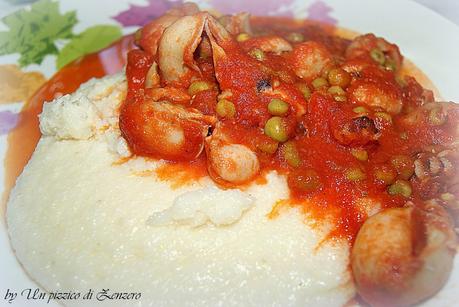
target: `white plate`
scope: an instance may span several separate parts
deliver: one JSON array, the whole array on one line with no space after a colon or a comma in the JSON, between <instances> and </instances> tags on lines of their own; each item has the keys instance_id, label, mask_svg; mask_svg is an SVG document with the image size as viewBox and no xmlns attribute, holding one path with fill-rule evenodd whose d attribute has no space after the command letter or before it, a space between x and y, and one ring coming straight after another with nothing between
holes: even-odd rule
<instances>
[{"instance_id":1,"label":"white plate","mask_svg":"<svg viewBox=\"0 0 459 307\"><path fill-rule=\"evenodd\" d=\"M231 9L235 11L251 11L257 14L289 14L299 18L311 17L329 20L337 20L339 26L363 33L372 32L397 44L405 56L412 61L427 74L436 86L445 100L459 101L459 84L457 76L459 69L459 28L451 22L424 7L409 0L375 0L371 1L361 0L327 0L323 1L301 0L231 0L204 0L199 2L202 8ZM90 26L101 24L121 25L112 17L129 8L129 4L136 4L140 6L155 6L156 10L168 4L166 0L144 0L115 1L109 0L82 0L78 1L61 1L60 8L63 13L75 9L79 21L74 28L74 33L80 33ZM10 247L5 226L4 216L0 224L0 305L11 305L4 299L7 290L18 292L27 288L37 288L36 284L29 279L16 260ZM459 277L459 257L456 257L455 269L447 285L433 298L423 304L426 306L457 306ZM41 65L31 65L23 71L39 70L49 77L55 72L55 56L47 56ZM18 305L51 306L42 301L28 301L18 297L14 302ZM16 63L19 55L0 56L0 65ZM6 148L6 134L0 136L0 159L4 160ZM0 1L1 14L9 13L19 8ZM7 110L17 112L22 104L0 105L0 112ZM0 188L3 193L4 168L3 163L0 167ZM131 26L122 28L123 33L132 33L136 27ZM5 26L0 24L0 31L6 30ZM58 47L62 49L62 42L58 42Z\"/></svg>"}]
</instances>

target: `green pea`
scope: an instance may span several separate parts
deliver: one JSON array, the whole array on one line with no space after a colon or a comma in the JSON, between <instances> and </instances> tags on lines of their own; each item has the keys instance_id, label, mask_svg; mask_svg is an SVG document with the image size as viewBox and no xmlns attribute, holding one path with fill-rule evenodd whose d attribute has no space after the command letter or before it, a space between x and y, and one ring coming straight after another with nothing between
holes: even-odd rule
<instances>
[{"instance_id":1,"label":"green pea","mask_svg":"<svg viewBox=\"0 0 459 307\"><path fill-rule=\"evenodd\" d=\"M395 71L396 69L396 65L395 61L390 58L387 58L385 62L384 67L387 69L385 70L391 71Z\"/></svg>"},{"instance_id":2,"label":"green pea","mask_svg":"<svg viewBox=\"0 0 459 307\"><path fill-rule=\"evenodd\" d=\"M298 83L297 86L297 87L301 92L303 95L305 99L309 99L311 96L311 91L307 84L302 83Z\"/></svg>"},{"instance_id":3,"label":"green pea","mask_svg":"<svg viewBox=\"0 0 459 307\"><path fill-rule=\"evenodd\" d=\"M326 91L329 93L333 95L334 96L345 96L346 94L346 92L339 86L334 85L336 86L332 86Z\"/></svg>"},{"instance_id":4,"label":"green pea","mask_svg":"<svg viewBox=\"0 0 459 307\"><path fill-rule=\"evenodd\" d=\"M280 117L274 116L269 119L266 123L264 129L265 134L270 137L274 140L278 142L284 142L288 140L288 134L283 119Z\"/></svg>"},{"instance_id":5,"label":"green pea","mask_svg":"<svg viewBox=\"0 0 459 307\"><path fill-rule=\"evenodd\" d=\"M391 158L391 162L401 179L408 180L414 173L414 164L413 160L409 157L405 155L398 155Z\"/></svg>"},{"instance_id":6,"label":"green pea","mask_svg":"<svg viewBox=\"0 0 459 307\"><path fill-rule=\"evenodd\" d=\"M377 167L374 171L374 175L377 180L380 181L386 185L388 185L392 184L395 180L397 175L395 171L389 167L384 165L384 166Z\"/></svg>"},{"instance_id":7,"label":"green pea","mask_svg":"<svg viewBox=\"0 0 459 307\"><path fill-rule=\"evenodd\" d=\"M259 61L263 61L265 59L265 55L263 51L261 49L255 48L256 49L252 49L249 53L250 56L258 60Z\"/></svg>"},{"instance_id":8,"label":"green pea","mask_svg":"<svg viewBox=\"0 0 459 307\"><path fill-rule=\"evenodd\" d=\"M296 168L300 166L301 162L301 159L297 150L296 145L292 142L291 141L284 143L282 146L282 153L285 160L289 165Z\"/></svg>"},{"instance_id":9,"label":"green pea","mask_svg":"<svg viewBox=\"0 0 459 307\"><path fill-rule=\"evenodd\" d=\"M392 123L392 118L390 114L383 112L376 112L374 113L376 117L381 119L390 123Z\"/></svg>"},{"instance_id":10,"label":"green pea","mask_svg":"<svg viewBox=\"0 0 459 307\"><path fill-rule=\"evenodd\" d=\"M360 149L353 149L352 148L351 153L354 157L360 161L367 161L368 159L368 152L366 150Z\"/></svg>"},{"instance_id":11,"label":"green pea","mask_svg":"<svg viewBox=\"0 0 459 307\"><path fill-rule=\"evenodd\" d=\"M371 50L370 53L371 58L376 62L381 65L383 65L385 62L386 61L384 53L379 49L377 48L375 48Z\"/></svg>"},{"instance_id":12,"label":"green pea","mask_svg":"<svg viewBox=\"0 0 459 307\"><path fill-rule=\"evenodd\" d=\"M305 39L303 34L297 32L293 32L287 35L287 40L288 40L294 43L299 43L304 41L304 39Z\"/></svg>"},{"instance_id":13,"label":"green pea","mask_svg":"<svg viewBox=\"0 0 459 307\"><path fill-rule=\"evenodd\" d=\"M407 198L411 196L412 192L412 190L411 186L409 182L405 180L398 180L393 183L393 184L389 186L387 190L390 195L400 195Z\"/></svg>"},{"instance_id":14,"label":"green pea","mask_svg":"<svg viewBox=\"0 0 459 307\"><path fill-rule=\"evenodd\" d=\"M250 40L250 35L246 33L241 33L237 35L236 40L239 42L243 42L248 40L249 38Z\"/></svg>"},{"instance_id":15,"label":"green pea","mask_svg":"<svg viewBox=\"0 0 459 307\"><path fill-rule=\"evenodd\" d=\"M455 200L455 196L453 194L449 193L442 193L440 196L440 198L444 201L449 202Z\"/></svg>"},{"instance_id":16,"label":"green pea","mask_svg":"<svg viewBox=\"0 0 459 307\"><path fill-rule=\"evenodd\" d=\"M350 168L352 169L348 169L345 173L345 176L348 180L353 181L360 181L365 179L366 178L366 174L359 168Z\"/></svg>"},{"instance_id":17,"label":"green pea","mask_svg":"<svg viewBox=\"0 0 459 307\"><path fill-rule=\"evenodd\" d=\"M195 81L190 85L188 89L188 93L192 96L193 96L202 91L208 90L212 88L212 86L209 82L203 81Z\"/></svg>"},{"instance_id":18,"label":"green pea","mask_svg":"<svg viewBox=\"0 0 459 307\"><path fill-rule=\"evenodd\" d=\"M334 96L334 100L338 102L345 102L347 101L347 97L345 96Z\"/></svg>"},{"instance_id":19,"label":"green pea","mask_svg":"<svg viewBox=\"0 0 459 307\"><path fill-rule=\"evenodd\" d=\"M364 107L362 106L357 106L359 107L355 107L353 110L354 113L363 115L364 114L368 114L369 111Z\"/></svg>"},{"instance_id":20,"label":"green pea","mask_svg":"<svg viewBox=\"0 0 459 307\"><path fill-rule=\"evenodd\" d=\"M235 116L236 112L236 110L234 105L231 101L224 99L220 99L222 100L219 100L216 106L216 111L218 115L222 117L231 118Z\"/></svg>"},{"instance_id":21,"label":"green pea","mask_svg":"<svg viewBox=\"0 0 459 307\"><path fill-rule=\"evenodd\" d=\"M408 84L407 83L404 78L405 77L399 76L397 75L395 78L396 82L402 87L404 87Z\"/></svg>"},{"instance_id":22,"label":"green pea","mask_svg":"<svg viewBox=\"0 0 459 307\"><path fill-rule=\"evenodd\" d=\"M328 86L328 82L325 78L321 77L317 78L312 81L312 86L316 89L317 89Z\"/></svg>"},{"instance_id":23,"label":"green pea","mask_svg":"<svg viewBox=\"0 0 459 307\"><path fill-rule=\"evenodd\" d=\"M341 68L334 68L329 71L327 78L328 77L329 84L334 85L342 87L340 88L345 88L348 86L352 79L351 75L347 72Z\"/></svg>"},{"instance_id":24,"label":"green pea","mask_svg":"<svg viewBox=\"0 0 459 307\"><path fill-rule=\"evenodd\" d=\"M297 171L291 172L288 177L288 182L289 186L293 187L305 192L312 192L322 187L322 185L319 174L315 170L311 169L306 169L304 170L300 169Z\"/></svg>"},{"instance_id":25,"label":"green pea","mask_svg":"<svg viewBox=\"0 0 459 307\"><path fill-rule=\"evenodd\" d=\"M266 153L267 154L273 154L277 151L278 147L278 142L272 141L270 142L264 142L257 144L257 148L262 152Z\"/></svg>"},{"instance_id":26,"label":"green pea","mask_svg":"<svg viewBox=\"0 0 459 307\"><path fill-rule=\"evenodd\" d=\"M446 123L447 119L447 117L445 113L443 112L441 107L434 107L429 113L429 118L428 116L429 123L433 126L440 126Z\"/></svg>"},{"instance_id":27,"label":"green pea","mask_svg":"<svg viewBox=\"0 0 459 307\"><path fill-rule=\"evenodd\" d=\"M275 98L277 99L272 99L268 105L268 110L270 113L270 114L278 116L283 116L288 113L289 108L289 104L280 99Z\"/></svg>"}]
</instances>

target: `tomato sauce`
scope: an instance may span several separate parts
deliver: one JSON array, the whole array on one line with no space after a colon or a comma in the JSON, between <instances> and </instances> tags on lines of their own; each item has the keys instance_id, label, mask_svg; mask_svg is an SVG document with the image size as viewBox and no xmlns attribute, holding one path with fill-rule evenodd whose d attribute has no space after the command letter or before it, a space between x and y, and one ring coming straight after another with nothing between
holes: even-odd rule
<instances>
[{"instance_id":1,"label":"tomato sauce","mask_svg":"<svg viewBox=\"0 0 459 307\"><path fill-rule=\"evenodd\" d=\"M218 129L231 143L245 145L256 153L262 168L256 179L272 169L286 176L290 190L290 199L277 203L270 216L275 217L282 206L301 205L306 213L318 219L333 219L334 228L329 237L342 237L352 242L362 224L368 216L385 208L404 206L408 201L421 205L425 201L453 191L451 184L442 185L444 177L437 175L419 181L414 174L415 163L424 163L419 158L420 153L447 153L453 141L457 124L457 108L451 106L446 115L434 105L430 111L421 106L434 102L434 92L424 89L414 78L406 77L400 66L402 59L398 47L372 35L363 36L357 42L334 35L335 28L315 23L272 17L256 19L252 24L259 37L235 39L219 43L225 54L213 57L197 57L196 62L203 74L190 72L173 85L187 89L194 79L218 85L225 100L230 100L235 115L222 114L214 107L220 99L213 86L196 94L185 106L196 108L203 113L218 117ZM127 78L132 80L131 93L137 104L150 99L139 76L145 76L148 69L144 64L159 59L151 58L146 51L141 59L128 64ZM300 51L301 47L309 52L322 52L310 61L320 62L322 55L333 57L330 70L311 76L295 67L300 61L306 61ZM275 97L288 103L289 110L282 115L283 139L268 134L266 126L273 115L268 106ZM292 41L293 49L289 52L261 52L272 37L290 37L293 32L301 41ZM131 148L140 155L179 160L182 166L191 157L184 153L173 156L139 150L144 144L135 138L128 138ZM320 77L336 84L343 83L338 90L343 91L344 100L335 98L330 85L320 86L314 85ZM245 184L226 182L208 164L209 174L219 185L244 188ZM121 129L129 135L129 130L139 129L140 120L135 118ZM337 69L341 79L332 82L330 75L332 69ZM429 122L437 111L442 117L437 124ZM201 140L198 136L187 145L199 147ZM147 128L141 128L137 136L150 133ZM312 46L302 45L302 41L314 41ZM305 86L310 92L306 98L302 90ZM433 152L428 147L433 145L439 146Z\"/></svg>"},{"instance_id":2,"label":"tomato sauce","mask_svg":"<svg viewBox=\"0 0 459 307\"><path fill-rule=\"evenodd\" d=\"M230 98L236 110L234 117L226 118L217 114L216 107L219 91L213 88L200 92L183 105L196 109L205 115L217 117L221 128L232 142L244 145L256 152L261 169L255 181L263 184L263 175L273 169L286 176L290 190L290 199L278 202L269 216L275 219L282 206L301 206L307 214L319 219L333 219L334 228L329 237L345 238L352 243L361 225L374 209L404 206L408 200L419 204L428 198L451 192L450 185L445 183L448 177L435 176L424 181L413 178L414 162L429 146L436 146L435 153L447 150L454 137L459 112L454 107L446 116L439 110L440 124L433 126L427 121L433 111L420 107L433 99L433 93L425 90L412 78L403 78L406 70L396 74L376 66L369 57L348 63L346 52L352 40L336 36L334 27L313 22L270 17L252 19L253 31L266 36L274 35L286 37L292 32L301 33L304 41L313 40L325 46L332 55L339 67L358 65L365 67L353 75L353 80L347 88L356 94L346 97L353 103L336 101L327 88L314 87L311 80L298 79L289 55L264 53L262 62L249 54L260 44L254 39L241 42L233 41L222 46L227 54L226 60L214 65L210 56L195 60L201 71L200 80L218 84L221 90L232 89ZM42 103L53 99L57 95L73 92L83 82L92 77L99 77L121 70L125 62L126 52L134 47L132 37L128 36L107 49L72 63L59 72L31 98L23 110L18 128L10 134L6 165L6 195L32 153L39 137L37 114L41 111ZM170 181L173 187L183 185L209 175L205 152L193 159L194 151L190 150L185 159L173 159L157 170L159 178ZM144 87L149 67L154 59L145 52L137 49L129 54L130 60L127 68L128 90L125 106L140 104L151 95ZM266 107L273 98L284 99L289 105L289 111L283 118L283 126L288 136L288 142L277 142L263 132L263 128L272 116ZM359 86L371 86L375 84L393 100L401 100L403 111L391 113L359 103ZM151 158L161 158L161 156L141 149L145 146L127 138L129 145L137 154ZM399 193L388 192L397 181L410 184L410 194L405 196ZM199 131L190 126L185 132L193 142L198 142ZM123 130L135 129L136 121L125 122L121 119L120 125ZM186 90L196 74L190 73L187 80L178 83ZM296 151L293 163L286 152L292 143ZM298 85L300 82L312 92L307 98ZM266 88L278 90L267 94ZM294 48L301 43L292 43ZM216 77L214 71L220 72Z\"/></svg>"}]
</instances>

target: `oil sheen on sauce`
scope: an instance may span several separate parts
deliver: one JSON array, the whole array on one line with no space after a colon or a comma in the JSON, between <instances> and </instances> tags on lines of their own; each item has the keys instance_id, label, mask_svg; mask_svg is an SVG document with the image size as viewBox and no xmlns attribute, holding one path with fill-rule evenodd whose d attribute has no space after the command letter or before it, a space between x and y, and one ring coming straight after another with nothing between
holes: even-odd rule
<instances>
[{"instance_id":1,"label":"oil sheen on sauce","mask_svg":"<svg viewBox=\"0 0 459 307\"><path fill-rule=\"evenodd\" d=\"M126 36L109 47L93 54L88 55L68 65L58 72L29 99L21 112L18 125L8 136L8 146L5 161L5 185L2 200L2 214L5 210L5 206L8 196L18 177L30 158L40 137L38 116L41 112L43 103L65 94L74 92L81 84L94 77L101 77L121 71L125 64L127 51L133 48L133 36ZM162 179L171 181L173 188L192 180L199 178L207 174L205 161L199 159L192 164L180 163L170 163L159 169L156 174ZM355 32L334 28L330 26L318 25L309 21L303 22L294 21L289 19L272 21L272 18L254 18L253 24L256 28L271 27L281 24L283 28L279 29L281 32L301 28L309 32L309 36L314 38L314 32L318 26L342 37L350 39L356 36ZM405 73L415 77L424 87L432 89L436 92L426 76L411 63L405 60ZM263 183L263 178L259 178L257 183ZM352 218L342 217L346 220L352 220ZM272 210L276 210L277 206Z\"/></svg>"}]
</instances>

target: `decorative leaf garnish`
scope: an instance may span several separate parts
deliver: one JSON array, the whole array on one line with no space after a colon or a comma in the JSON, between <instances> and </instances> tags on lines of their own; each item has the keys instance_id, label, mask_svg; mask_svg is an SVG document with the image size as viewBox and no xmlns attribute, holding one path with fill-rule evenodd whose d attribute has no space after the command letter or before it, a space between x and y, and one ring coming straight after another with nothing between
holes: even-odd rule
<instances>
[{"instance_id":1,"label":"decorative leaf garnish","mask_svg":"<svg viewBox=\"0 0 459 307\"><path fill-rule=\"evenodd\" d=\"M121 30L118 26L108 25L100 25L91 27L75 37L59 52L56 62L57 68L60 69L68 63L82 56L99 50L106 47L113 42L122 36Z\"/></svg>"},{"instance_id":2,"label":"decorative leaf garnish","mask_svg":"<svg viewBox=\"0 0 459 307\"><path fill-rule=\"evenodd\" d=\"M148 4L146 6L130 5L129 9L120 13L112 18L117 21L125 27L130 26L143 26L153 19L154 19L162 15L168 10L174 6L184 3L182 0L175 1L161 0L148 0Z\"/></svg>"},{"instance_id":3,"label":"decorative leaf garnish","mask_svg":"<svg viewBox=\"0 0 459 307\"><path fill-rule=\"evenodd\" d=\"M2 22L9 28L9 32L0 32L0 55L20 53L19 65L24 66L32 64L41 64L46 55L57 53L57 48L54 42L59 39L67 39L72 37L72 29L77 22L76 13L73 11L63 14L59 13L59 3L49 0L41 0L31 5L31 10L22 9L2 18Z\"/></svg>"}]
</instances>

